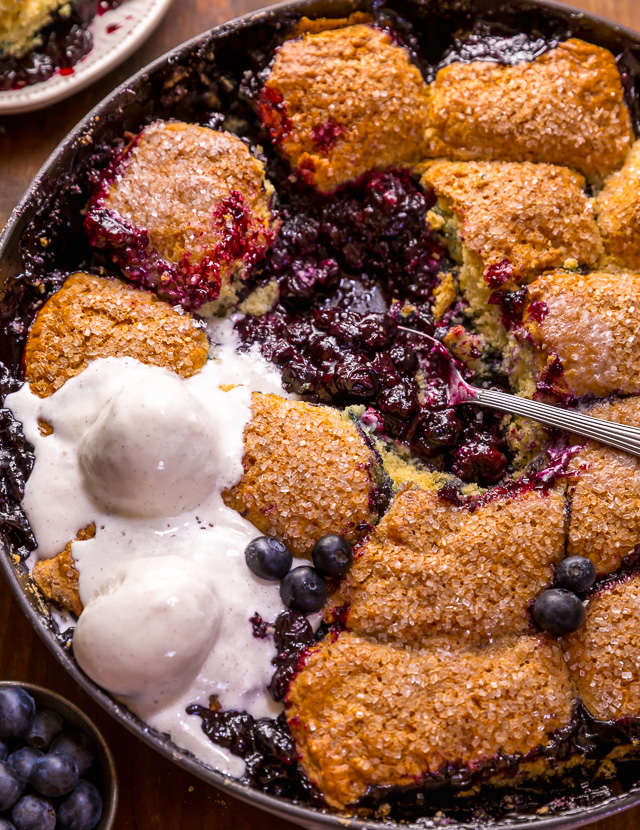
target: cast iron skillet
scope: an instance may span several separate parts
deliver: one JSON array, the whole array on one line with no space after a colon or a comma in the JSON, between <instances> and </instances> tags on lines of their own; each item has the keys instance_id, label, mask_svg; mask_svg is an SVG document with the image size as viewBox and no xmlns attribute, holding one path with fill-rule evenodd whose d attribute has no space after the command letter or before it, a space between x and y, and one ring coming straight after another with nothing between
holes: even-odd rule
<instances>
[{"instance_id":1,"label":"cast iron skillet","mask_svg":"<svg viewBox=\"0 0 640 830\"><path fill-rule=\"evenodd\" d=\"M343 17L356 10L380 9L381 0L294 0L238 18L184 44L148 66L108 96L63 141L38 174L0 236L0 289L26 267L72 269L77 267L77 246L86 246L80 227L80 213L86 199L87 175L103 147L161 116L195 120L194 114L231 105L223 84L215 84L220 101L210 100L211 81L223 73L240 80L244 70L252 66L291 22L302 14L312 17ZM457 30L469 30L477 20L488 22L494 30L504 31L504 24L516 30L540 32L543 37L566 36L567 31L621 55L621 64L631 95L633 117L638 130L640 79L640 35L596 16L582 13L550 0L430 0L392 0L393 10L420 29L427 60L436 64ZM26 566L14 562L10 543L0 536L0 563L20 606L53 655L72 676L104 709L149 746L195 775L234 796L305 827L393 828L399 825L344 817L301 806L251 789L207 767L152 730L92 682L78 668L31 581ZM496 821L492 828L533 828L543 830L574 828L640 804L640 786L626 793L544 817L539 815ZM45 234L49 245L33 255L35 241ZM419 819L422 830L438 826L429 819Z\"/></svg>"}]
</instances>

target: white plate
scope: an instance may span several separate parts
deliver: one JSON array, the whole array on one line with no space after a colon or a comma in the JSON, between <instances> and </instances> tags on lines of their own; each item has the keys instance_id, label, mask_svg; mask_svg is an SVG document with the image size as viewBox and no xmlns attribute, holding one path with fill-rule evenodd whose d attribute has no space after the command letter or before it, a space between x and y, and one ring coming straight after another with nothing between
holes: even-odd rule
<instances>
[{"instance_id":1,"label":"white plate","mask_svg":"<svg viewBox=\"0 0 640 830\"><path fill-rule=\"evenodd\" d=\"M94 46L90 53L74 66L74 73L64 76L58 73L47 80L19 89L0 92L0 114L12 114L35 110L59 102L93 83L127 58L138 48L157 26L172 0L126 0L121 6L94 19L88 28L94 39Z\"/></svg>"}]
</instances>

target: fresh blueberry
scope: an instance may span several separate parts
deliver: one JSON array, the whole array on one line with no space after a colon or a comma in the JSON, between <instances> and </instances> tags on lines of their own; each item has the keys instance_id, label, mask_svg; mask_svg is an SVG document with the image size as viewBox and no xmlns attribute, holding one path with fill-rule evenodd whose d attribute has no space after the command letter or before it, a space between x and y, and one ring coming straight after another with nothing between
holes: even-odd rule
<instances>
[{"instance_id":1,"label":"fresh blueberry","mask_svg":"<svg viewBox=\"0 0 640 830\"><path fill-rule=\"evenodd\" d=\"M353 552L350 543L340 535L334 534L328 534L317 540L312 549L312 558L314 566L321 574L331 577L337 577L347 572L351 566L353 559Z\"/></svg>"},{"instance_id":2,"label":"fresh blueberry","mask_svg":"<svg viewBox=\"0 0 640 830\"><path fill-rule=\"evenodd\" d=\"M24 784L14 769L5 762L0 762L0 810L5 810L11 808L16 802L20 796L24 788Z\"/></svg>"},{"instance_id":3,"label":"fresh blueberry","mask_svg":"<svg viewBox=\"0 0 640 830\"><path fill-rule=\"evenodd\" d=\"M15 825L8 820L4 818L0 818L0 830L16 830Z\"/></svg>"},{"instance_id":4,"label":"fresh blueberry","mask_svg":"<svg viewBox=\"0 0 640 830\"><path fill-rule=\"evenodd\" d=\"M102 799L96 787L88 781L80 780L74 790L58 808L58 820L61 825L69 830L93 830L100 820L102 813Z\"/></svg>"},{"instance_id":5,"label":"fresh blueberry","mask_svg":"<svg viewBox=\"0 0 640 830\"><path fill-rule=\"evenodd\" d=\"M23 783L29 783L33 767L37 760L43 757L43 753L39 750L33 747L23 747L13 752L8 758L7 762L17 774Z\"/></svg>"},{"instance_id":6,"label":"fresh blueberry","mask_svg":"<svg viewBox=\"0 0 640 830\"><path fill-rule=\"evenodd\" d=\"M328 585L324 578L313 568L306 566L300 566L290 571L281 582L280 591L281 598L286 607L306 614L318 611L323 607L328 595Z\"/></svg>"},{"instance_id":7,"label":"fresh blueberry","mask_svg":"<svg viewBox=\"0 0 640 830\"><path fill-rule=\"evenodd\" d=\"M65 795L73 790L77 784L79 779L78 768L75 761L65 755L55 753L45 755L34 763L31 771L30 782L35 789L44 796L56 796Z\"/></svg>"},{"instance_id":8,"label":"fresh blueberry","mask_svg":"<svg viewBox=\"0 0 640 830\"><path fill-rule=\"evenodd\" d=\"M246 562L251 571L259 577L271 581L281 580L290 570L292 563L292 553L286 545L275 537L267 536L261 536L250 542L245 551Z\"/></svg>"},{"instance_id":9,"label":"fresh blueberry","mask_svg":"<svg viewBox=\"0 0 640 830\"><path fill-rule=\"evenodd\" d=\"M29 745L38 749L46 750L51 743L63 730L63 720L59 714L49 709L37 710L30 728L26 736L26 740Z\"/></svg>"},{"instance_id":10,"label":"fresh blueberry","mask_svg":"<svg viewBox=\"0 0 640 830\"><path fill-rule=\"evenodd\" d=\"M0 740L0 761L4 761L8 757L9 751L7 744L5 742Z\"/></svg>"},{"instance_id":11,"label":"fresh blueberry","mask_svg":"<svg viewBox=\"0 0 640 830\"><path fill-rule=\"evenodd\" d=\"M554 588L543 591L536 599L533 608L533 618L540 628L555 634L563 635L575 631L584 623L586 615L585 609L579 598L573 592L560 588Z\"/></svg>"},{"instance_id":12,"label":"fresh blueberry","mask_svg":"<svg viewBox=\"0 0 640 830\"><path fill-rule=\"evenodd\" d=\"M594 583L596 578L596 570L594 565L589 559L579 556L571 556L561 561L558 566L556 572L556 583L560 588L564 588L575 593L582 593L590 589Z\"/></svg>"},{"instance_id":13,"label":"fresh blueberry","mask_svg":"<svg viewBox=\"0 0 640 830\"><path fill-rule=\"evenodd\" d=\"M95 758L95 752L92 744L90 740L84 733L71 731L63 733L52 742L49 752L66 756L75 762L80 776L84 775L89 770L93 763Z\"/></svg>"},{"instance_id":14,"label":"fresh blueberry","mask_svg":"<svg viewBox=\"0 0 640 830\"><path fill-rule=\"evenodd\" d=\"M11 816L13 822L17 830L54 830L56 823L56 814L52 805L49 800L35 795L27 795L19 800L13 808Z\"/></svg>"},{"instance_id":15,"label":"fresh blueberry","mask_svg":"<svg viewBox=\"0 0 640 830\"><path fill-rule=\"evenodd\" d=\"M14 737L24 735L29 729L35 713L35 703L33 699L25 690L18 686L10 686L0 689L0 737Z\"/></svg>"}]
</instances>

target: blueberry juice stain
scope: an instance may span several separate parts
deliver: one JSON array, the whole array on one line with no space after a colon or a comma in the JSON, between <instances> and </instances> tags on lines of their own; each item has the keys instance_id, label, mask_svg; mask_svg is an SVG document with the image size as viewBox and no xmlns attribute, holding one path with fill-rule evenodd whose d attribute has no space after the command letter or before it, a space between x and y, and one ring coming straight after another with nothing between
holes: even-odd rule
<instances>
[{"instance_id":1,"label":"blueberry juice stain","mask_svg":"<svg viewBox=\"0 0 640 830\"><path fill-rule=\"evenodd\" d=\"M406 326L420 333L438 334L430 305L441 274L453 268L446 251L426 224L426 215L434 198L422 192L408 171L374 172L326 197L298 183L295 189L278 169L268 172L281 198L282 229L262 267L254 273L252 285L275 280L279 288L279 302L273 309L261 315L245 317L236 324L241 340L248 346L257 343L264 357L279 367L284 388L305 400L340 406L364 405L363 422L382 439L399 442L430 469L453 472L464 480L491 485L504 477L508 462L495 414L449 407L447 360L432 351L419 335L402 330Z\"/></svg>"}]
</instances>

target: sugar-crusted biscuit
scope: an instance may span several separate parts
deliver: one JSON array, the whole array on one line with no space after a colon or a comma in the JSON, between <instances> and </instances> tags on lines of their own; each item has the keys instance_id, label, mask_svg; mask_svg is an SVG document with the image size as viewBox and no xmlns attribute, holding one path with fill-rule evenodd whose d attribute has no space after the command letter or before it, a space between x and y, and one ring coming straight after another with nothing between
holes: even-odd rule
<instances>
[{"instance_id":1,"label":"sugar-crusted biscuit","mask_svg":"<svg viewBox=\"0 0 640 830\"><path fill-rule=\"evenodd\" d=\"M439 773L446 763L475 766L497 755L524 754L548 742L553 733L569 723L574 698L559 643L535 636L503 638L483 647L462 646L452 638L441 637L427 641L417 650L373 642L346 631L336 637L330 635L304 657L302 667L290 686L286 701L288 719L305 774L320 788L330 806L342 809L364 795L369 786L402 786L420 783L422 776Z\"/></svg>"},{"instance_id":2,"label":"sugar-crusted biscuit","mask_svg":"<svg viewBox=\"0 0 640 830\"><path fill-rule=\"evenodd\" d=\"M528 300L524 316L524 328L532 339L534 376L537 382L568 396L623 394L640 394L640 274L594 272L583 274L559 270L543 275L528 287Z\"/></svg>"},{"instance_id":3,"label":"sugar-crusted biscuit","mask_svg":"<svg viewBox=\"0 0 640 830\"><path fill-rule=\"evenodd\" d=\"M208 342L205 332L191 317L179 313L149 293L131 288L118 280L110 280L82 273L68 277L60 290L53 294L39 311L29 333L24 354L25 374L32 390L42 398L51 395L69 379L83 371L93 359L108 357L133 357L142 362L167 368L186 378L199 371L207 360Z\"/></svg>"},{"instance_id":4,"label":"sugar-crusted biscuit","mask_svg":"<svg viewBox=\"0 0 640 830\"><path fill-rule=\"evenodd\" d=\"M337 533L355 543L378 519L377 459L354 424L332 408L283 399L274 395L254 393L252 399L252 417L245 430L244 474L240 482L224 494L226 504L239 512L264 533L281 538L296 555L309 556L315 540L328 533Z\"/></svg>"},{"instance_id":5,"label":"sugar-crusted biscuit","mask_svg":"<svg viewBox=\"0 0 640 830\"><path fill-rule=\"evenodd\" d=\"M274 238L279 223L271 209L272 186L265 178L264 166L236 135L188 123L157 121L145 128L115 164L115 174L109 174L103 183L102 190L91 202L85 224L91 243L108 251L125 275L135 283L154 290L164 299L192 310L215 301L218 305L230 303L249 268L264 255Z\"/></svg>"},{"instance_id":6,"label":"sugar-crusted biscuit","mask_svg":"<svg viewBox=\"0 0 640 830\"><path fill-rule=\"evenodd\" d=\"M493 159L545 162L567 166L580 171L590 180L601 181L622 164L633 139L630 115L624 101L622 82L613 55L606 49L572 38L531 61L505 66L490 62L454 63L441 69L431 85L426 136L430 156L444 156L459 160L486 160Z\"/></svg>"},{"instance_id":7,"label":"sugar-crusted biscuit","mask_svg":"<svg viewBox=\"0 0 640 830\"><path fill-rule=\"evenodd\" d=\"M278 50L258 103L258 110L264 124L300 176L323 192L331 191L371 170L382 170L419 161L423 155L427 100L427 85L404 47L395 44L389 34L364 23L303 36L299 39L285 41Z\"/></svg>"},{"instance_id":8,"label":"sugar-crusted biscuit","mask_svg":"<svg viewBox=\"0 0 640 830\"><path fill-rule=\"evenodd\" d=\"M571 461L572 478L569 489L570 514L566 554L587 557L593 562L600 577L615 571L621 566L625 557L634 552L640 541L640 459L627 453L590 441ZM632 397L616 401L599 403L589 409L588 414L611 421L640 427L640 398Z\"/></svg>"},{"instance_id":9,"label":"sugar-crusted biscuit","mask_svg":"<svg viewBox=\"0 0 640 830\"><path fill-rule=\"evenodd\" d=\"M606 261L612 265L631 270L640 270L640 142L636 140L622 168L610 176L596 200L597 221L603 240L607 256Z\"/></svg>"},{"instance_id":10,"label":"sugar-crusted biscuit","mask_svg":"<svg viewBox=\"0 0 640 830\"><path fill-rule=\"evenodd\" d=\"M420 646L427 637L446 632L468 641L479 641L507 633L522 633L533 628L528 610L533 599L553 582L556 564L565 556L564 484L558 484L549 492L533 490L505 498L497 498L472 510L456 507L440 499L436 491L410 490L397 495L390 509L363 546L333 600L333 607L347 607L346 626L360 634L374 636L380 640Z\"/></svg>"},{"instance_id":11,"label":"sugar-crusted biscuit","mask_svg":"<svg viewBox=\"0 0 640 830\"><path fill-rule=\"evenodd\" d=\"M638 716L640 712L640 642L637 635L640 625L640 577L636 576L608 586L588 601L585 625L565 639L567 663L578 692L584 704L593 716L604 721Z\"/></svg>"}]
</instances>

